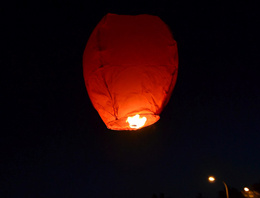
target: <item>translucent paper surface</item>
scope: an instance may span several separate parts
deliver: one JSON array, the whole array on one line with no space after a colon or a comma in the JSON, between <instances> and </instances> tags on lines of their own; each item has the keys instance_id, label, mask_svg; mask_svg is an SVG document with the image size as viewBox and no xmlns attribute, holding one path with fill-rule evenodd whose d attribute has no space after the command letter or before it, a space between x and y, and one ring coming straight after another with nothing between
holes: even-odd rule
<instances>
[{"instance_id":1,"label":"translucent paper surface","mask_svg":"<svg viewBox=\"0 0 260 198\"><path fill-rule=\"evenodd\" d=\"M135 130L139 128L130 128L127 118L132 116L139 115L142 117L146 117L146 121L143 127L148 126L159 120L159 115L169 100L172 91L176 82L178 66L178 61L177 44L166 24L158 16L144 15L134 15L136 16L125 15L107 14L99 23L91 34L84 52L83 59L83 67L85 83L88 93L93 105L108 128L114 130Z\"/></svg>"}]
</instances>

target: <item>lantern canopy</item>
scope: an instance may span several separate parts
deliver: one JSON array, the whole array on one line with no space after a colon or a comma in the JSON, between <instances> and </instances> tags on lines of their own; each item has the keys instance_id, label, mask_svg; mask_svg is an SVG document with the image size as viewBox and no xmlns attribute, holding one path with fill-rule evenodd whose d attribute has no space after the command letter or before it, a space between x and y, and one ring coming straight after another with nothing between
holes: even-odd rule
<instances>
[{"instance_id":1,"label":"lantern canopy","mask_svg":"<svg viewBox=\"0 0 260 198\"><path fill-rule=\"evenodd\" d=\"M86 88L91 101L94 107L98 112L101 118L108 128L114 130L135 130L152 124L159 120L159 115L169 100L177 79L178 63L178 58L177 45L168 27L159 17L145 14L139 15L128 15L106 14L98 24L90 36L83 55L83 70Z\"/></svg>"}]
</instances>

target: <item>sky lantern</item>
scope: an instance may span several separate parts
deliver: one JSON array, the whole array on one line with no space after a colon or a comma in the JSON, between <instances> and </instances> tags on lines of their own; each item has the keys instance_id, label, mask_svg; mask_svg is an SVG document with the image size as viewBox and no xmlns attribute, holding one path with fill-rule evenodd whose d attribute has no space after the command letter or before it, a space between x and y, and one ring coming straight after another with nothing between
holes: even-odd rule
<instances>
[{"instance_id":1,"label":"sky lantern","mask_svg":"<svg viewBox=\"0 0 260 198\"><path fill-rule=\"evenodd\" d=\"M91 101L94 107L98 112L101 118L108 128L114 130L136 130L153 124L159 120L161 112L169 100L177 79L178 63L178 57L177 44L172 35L168 27L159 17L145 14L139 15L128 15L106 14L98 24L93 31L87 43L83 56L83 70L86 88Z\"/></svg>"}]
</instances>

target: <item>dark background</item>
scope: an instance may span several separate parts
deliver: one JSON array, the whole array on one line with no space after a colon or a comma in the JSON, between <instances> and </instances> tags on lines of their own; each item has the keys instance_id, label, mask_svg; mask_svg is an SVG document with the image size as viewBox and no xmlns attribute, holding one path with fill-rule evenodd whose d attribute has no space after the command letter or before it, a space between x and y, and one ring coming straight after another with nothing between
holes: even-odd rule
<instances>
[{"instance_id":1,"label":"dark background","mask_svg":"<svg viewBox=\"0 0 260 198\"><path fill-rule=\"evenodd\" d=\"M218 191L224 189L223 180L230 187L236 188L240 191L244 187L260 181L259 90L258 86L259 48L257 42L259 22L257 18L258 9L256 5L240 1L225 3L210 1L199 2L183 1L124 1L120 2L110 1L67 1L12 1L1 6L2 19L2 56L1 60L2 72L2 123L0 145L1 153L0 174L0 197L50 198L55 197L99 198L103 197L120 198L150 198L154 194L164 193L166 197L195 198L199 193L208 198L218 197ZM177 83L170 100L156 124L138 131L120 132L108 130L93 107L86 92L82 71L82 57L85 46L92 31L103 16L109 12L120 14L152 14L157 15L168 24L178 44L179 56L179 71ZM210 174L218 178L214 184L208 183L207 178Z\"/></svg>"}]
</instances>

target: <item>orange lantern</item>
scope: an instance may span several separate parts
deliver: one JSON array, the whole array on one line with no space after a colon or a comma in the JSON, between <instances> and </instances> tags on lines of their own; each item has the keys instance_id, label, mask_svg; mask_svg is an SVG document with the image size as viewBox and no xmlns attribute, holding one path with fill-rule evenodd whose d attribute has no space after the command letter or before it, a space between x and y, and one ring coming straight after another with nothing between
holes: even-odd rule
<instances>
[{"instance_id":1,"label":"orange lantern","mask_svg":"<svg viewBox=\"0 0 260 198\"><path fill-rule=\"evenodd\" d=\"M141 15L128 15L106 14L98 24L92 33L86 46L83 57L83 70L86 88L93 105L108 128L114 130L135 130L152 124L159 120L159 115L169 100L177 79L178 63L178 58L177 45L168 27L159 17L145 14Z\"/></svg>"}]
</instances>

